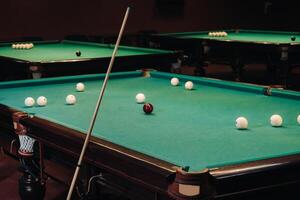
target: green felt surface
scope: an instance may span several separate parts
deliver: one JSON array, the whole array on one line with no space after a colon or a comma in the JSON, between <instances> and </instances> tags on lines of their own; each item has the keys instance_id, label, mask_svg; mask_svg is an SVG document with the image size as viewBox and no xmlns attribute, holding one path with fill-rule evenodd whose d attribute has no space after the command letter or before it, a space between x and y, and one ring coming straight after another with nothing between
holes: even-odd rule
<instances>
[{"instance_id":1,"label":"green felt surface","mask_svg":"<svg viewBox=\"0 0 300 200\"><path fill-rule=\"evenodd\" d=\"M218 37L208 36L209 31L208 33L207 31L203 32L191 32L181 33L161 34L164 36L170 36L178 38L187 39L208 39L224 41L237 41L241 42L262 43L283 44L289 44L291 43L296 44L300 44L300 33L271 31L262 31L244 30L234 31L230 30L225 32L229 33L228 34L228 36L224 37ZM291 40L291 36L295 36L297 40L293 41ZM213 32L224 31L222 30L218 30L214 31L210 31Z\"/></svg>"},{"instance_id":2,"label":"green felt surface","mask_svg":"<svg viewBox=\"0 0 300 200\"><path fill-rule=\"evenodd\" d=\"M300 153L300 127L295 120L300 113L300 92L287 92L274 90L275 96L264 96L262 87L194 77L176 75L181 81L180 85L176 87L170 86L170 78L175 75L166 73L152 72L152 78L141 77L139 72L117 73L111 76L94 130L93 135L126 147L181 166L190 166L192 170L200 170L207 167L214 167L292 154ZM37 116L83 132L87 130L96 102L103 79L103 75L88 75L83 76L8 82L0 83L0 103L26 112L33 113ZM24 107L24 100L28 95L36 98L41 95L48 97L48 105L44 107L36 107L28 108ZM154 105L154 111L152 115L143 114L142 105L135 102L135 95L142 91L146 96L148 101ZM284 126L279 128L270 127L269 117L274 113L282 115L284 122ZM246 116L249 121L249 130L236 130L235 125L235 119L240 116ZM65 98L69 93L77 96L77 105L65 105ZM84 82L86 86L86 92L75 92L75 84L80 81ZM193 80L196 89L190 91L184 89L185 80Z\"/></svg>"},{"instance_id":3,"label":"green felt surface","mask_svg":"<svg viewBox=\"0 0 300 200\"><path fill-rule=\"evenodd\" d=\"M75 60L101 58L111 57L114 47L113 45L102 44L82 42L63 41L61 42L38 42L34 43L34 48L27 50L21 50L13 49L9 43L0 45L0 56L22 60L32 62L51 62L67 60ZM163 54L170 53L170 51L132 47L124 46L120 46L118 50L117 56L129 56L159 54ZM80 57L76 56L76 50L82 52Z\"/></svg>"}]
</instances>

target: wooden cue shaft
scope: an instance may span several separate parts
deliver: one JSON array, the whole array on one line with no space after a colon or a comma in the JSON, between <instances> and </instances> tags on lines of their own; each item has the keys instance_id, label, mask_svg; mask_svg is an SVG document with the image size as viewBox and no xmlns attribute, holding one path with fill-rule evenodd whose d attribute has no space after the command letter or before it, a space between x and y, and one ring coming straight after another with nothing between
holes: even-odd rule
<instances>
[{"instance_id":1,"label":"wooden cue shaft","mask_svg":"<svg viewBox=\"0 0 300 200\"><path fill-rule=\"evenodd\" d=\"M86 137L83 145L79 159L76 168L68 193L67 200L70 200L72 195L73 191L79 172L82 161L92 132L97 116L102 100L107 83L115 58L119 45L126 23L129 13L130 7L128 7L125 14L116 43L114 49L106 74L100 93L95 109Z\"/></svg>"}]
</instances>

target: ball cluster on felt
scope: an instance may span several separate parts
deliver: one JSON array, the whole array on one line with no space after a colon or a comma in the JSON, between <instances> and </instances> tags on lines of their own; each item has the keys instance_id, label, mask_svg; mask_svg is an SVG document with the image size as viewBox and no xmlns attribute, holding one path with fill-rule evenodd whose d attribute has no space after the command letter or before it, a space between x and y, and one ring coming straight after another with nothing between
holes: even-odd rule
<instances>
[{"instance_id":1,"label":"ball cluster on felt","mask_svg":"<svg viewBox=\"0 0 300 200\"><path fill-rule=\"evenodd\" d=\"M187 81L185 84L185 89L190 90L192 90L194 86L192 81Z\"/></svg>"},{"instance_id":2,"label":"ball cluster on felt","mask_svg":"<svg viewBox=\"0 0 300 200\"><path fill-rule=\"evenodd\" d=\"M138 93L135 98L137 103L144 103L146 99L145 95L142 93Z\"/></svg>"},{"instance_id":3,"label":"ball cluster on felt","mask_svg":"<svg viewBox=\"0 0 300 200\"><path fill-rule=\"evenodd\" d=\"M274 127L278 127L282 126L283 120L281 116L277 114L275 114L271 116L270 119L270 124Z\"/></svg>"},{"instance_id":4,"label":"ball cluster on felt","mask_svg":"<svg viewBox=\"0 0 300 200\"><path fill-rule=\"evenodd\" d=\"M24 101L25 106L30 107L34 106L35 102L34 98L30 97L27 97Z\"/></svg>"},{"instance_id":5,"label":"ball cluster on felt","mask_svg":"<svg viewBox=\"0 0 300 200\"><path fill-rule=\"evenodd\" d=\"M24 103L26 107L33 107L35 104L36 103L37 105L42 107L47 105L48 101L46 97L45 96L41 96L37 98L36 101L35 101L33 97L29 97L25 98ZM75 104L77 100L76 99L75 95L70 94L66 96L65 101L67 105L71 105ZM81 92L83 92L85 90L85 86L82 82L78 82L76 85L76 91Z\"/></svg>"},{"instance_id":6,"label":"ball cluster on felt","mask_svg":"<svg viewBox=\"0 0 300 200\"><path fill-rule=\"evenodd\" d=\"M194 85L192 81L186 81L184 85L185 89L188 90L192 90L194 87ZM174 77L170 80L171 85L174 86L178 86L180 82L178 78Z\"/></svg>"},{"instance_id":7,"label":"ball cluster on felt","mask_svg":"<svg viewBox=\"0 0 300 200\"><path fill-rule=\"evenodd\" d=\"M170 82L172 84L170 85L177 86L179 85L179 79L175 77L173 78L172 78Z\"/></svg>"},{"instance_id":8,"label":"ball cluster on felt","mask_svg":"<svg viewBox=\"0 0 300 200\"><path fill-rule=\"evenodd\" d=\"M248 120L244 117L238 117L236 120L236 128L239 129L247 129L248 127Z\"/></svg>"},{"instance_id":9,"label":"ball cluster on felt","mask_svg":"<svg viewBox=\"0 0 300 200\"><path fill-rule=\"evenodd\" d=\"M80 82L76 84L76 90L79 92L83 92L85 89L85 85L82 83Z\"/></svg>"},{"instance_id":10,"label":"ball cluster on felt","mask_svg":"<svg viewBox=\"0 0 300 200\"><path fill-rule=\"evenodd\" d=\"M34 47L33 43L14 43L16 44L12 44L11 47L14 49L30 49Z\"/></svg>"},{"instance_id":11,"label":"ball cluster on felt","mask_svg":"<svg viewBox=\"0 0 300 200\"><path fill-rule=\"evenodd\" d=\"M270 117L270 125L273 127L281 127L283 124L283 119L279 114L275 114ZM247 129L248 127L248 122L246 118L244 117L238 117L236 120L236 128L239 129ZM300 115L298 115L296 120L298 124L299 126L300 124Z\"/></svg>"},{"instance_id":12,"label":"ball cluster on felt","mask_svg":"<svg viewBox=\"0 0 300 200\"><path fill-rule=\"evenodd\" d=\"M71 105L75 104L76 102L76 97L74 95L70 94L69 95L68 94L66 98L65 101L66 99L66 104Z\"/></svg>"},{"instance_id":13,"label":"ball cluster on felt","mask_svg":"<svg viewBox=\"0 0 300 200\"><path fill-rule=\"evenodd\" d=\"M47 98L45 96L41 96L37 98L37 102L36 100L38 106L46 106L47 104Z\"/></svg>"},{"instance_id":14,"label":"ball cluster on felt","mask_svg":"<svg viewBox=\"0 0 300 200\"><path fill-rule=\"evenodd\" d=\"M209 31L208 36L213 37L224 37L228 36L228 33L224 31L219 31L217 32L210 32Z\"/></svg>"}]
</instances>

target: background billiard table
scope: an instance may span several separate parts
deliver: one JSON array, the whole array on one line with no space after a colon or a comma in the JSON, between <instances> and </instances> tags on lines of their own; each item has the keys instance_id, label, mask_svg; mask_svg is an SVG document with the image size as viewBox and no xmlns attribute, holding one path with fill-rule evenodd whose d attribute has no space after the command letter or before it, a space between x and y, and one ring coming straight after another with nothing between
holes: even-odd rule
<instances>
[{"instance_id":1,"label":"background billiard table","mask_svg":"<svg viewBox=\"0 0 300 200\"><path fill-rule=\"evenodd\" d=\"M215 30L196 32L189 32L169 33L155 34L150 37L149 42L150 46L165 49L179 50L184 50L187 58L186 61L189 65L198 66L196 73L201 75L205 75L205 66L212 63L217 64L226 64L231 65L236 80L243 80L243 69L246 64L262 63L267 65L268 77L270 84L281 84L288 87L287 79L292 67L299 63L300 43L300 32L269 31L265 30L249 30L237 29L235 30ZM209 32L217 32L219 31L225 31L229 34L225 37L220 37L208 36ZM293 37L297 38L294 40L290 39Z\"/></svg>"},{"instance_id":2,"label":"background billiard table","mask_svg":"<svg viewBox=\"0 0 300 200\"><path fill-rule=\"evenodd\" d=\"M33 41L34 47L31 49L13 49L11 45L19 42L0 44L0 59L1 73L0 80L8 80L17 79L47 77L69 75L105 72L109 63L114 47L112 44L107 44L73 41L64 40L60 41ZM170 63L176 62L178 52L155 49L134 47L124 46L120 46L116 57L113 69L115 71L124 71L151 67L165 71L169 70ZM81 52L80 56L75 55L77 51Z\"/></svg>"},{"instance_id":3,"label":"background billiard table","mask_svg":"<svg viewBox=\"0 0 300 200\"><path fill-rule=\"evenodd\" d=\"M121 188L134 199L154 199L167 199L171 196L180 196L184 199L189 199L184 187L193 187L196 197L222 197L248 193L274 187L278 188L300 181L300 126L296 120L300 107L300 92L274 89L253 85L153 71L145 75L137 72L112 73L107 88L85 157L85 162L102 172L107 172L108 176L104 175L101 181ZM75 76L4 82L0 83L0 109L1 129L11 133L12 126L11 116L18 111L31 115L20 119L20 123L29 128L28 135L36 139L42 144L52 149L52 156L63 157L64 162L74 162L78 156L91 118L104 75L83 75ZM26 96L37 97L44 94L48 99L48 105L44 107L25 107L23 102ZM146 101L155 105L152 115L146 115L142 109L143 105L135 103L135 95L142 91L146 96ZM249 121L249 130L236 130L235 119L239 116L246 116ZM269 117L275 113L282 115L284 122L283 127L275 128L270 126ZM77 103L73 105L65 105L65 96L71 93L77 95ZM76 82L85 82L86 92L75 92ZM195 90L184 90L184 81L194 81ZM170 85L170 79L175 76L180 79L180 85L176 87Z\"/></svg>"}]
</instances>

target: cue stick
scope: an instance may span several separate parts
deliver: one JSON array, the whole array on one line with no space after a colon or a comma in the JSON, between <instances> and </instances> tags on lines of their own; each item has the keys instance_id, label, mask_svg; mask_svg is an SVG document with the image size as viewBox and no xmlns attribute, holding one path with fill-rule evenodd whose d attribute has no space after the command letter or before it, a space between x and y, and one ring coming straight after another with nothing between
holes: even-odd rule
<instances>
[{"instance_id":1,"label":"cue stick","mask_svg":"<svg viewBox=\"0 0 300 200\"><path fill-rule=\"evenodd\" d=\"M119 45L126 23L129 13L130 7L127 7L126 13L125 13L124 17L119 33L110 61L102 87L100 93L95 109L86 137L83 145L79 159L76 168L68 193L67 200L70 200L72 195L73 190L75 185L81 165L89 140L90 137L94 126L100 105L101 104L104 93L109 76L112 67L114 62L115 58Z\"/></svg>"}]
</instances>

